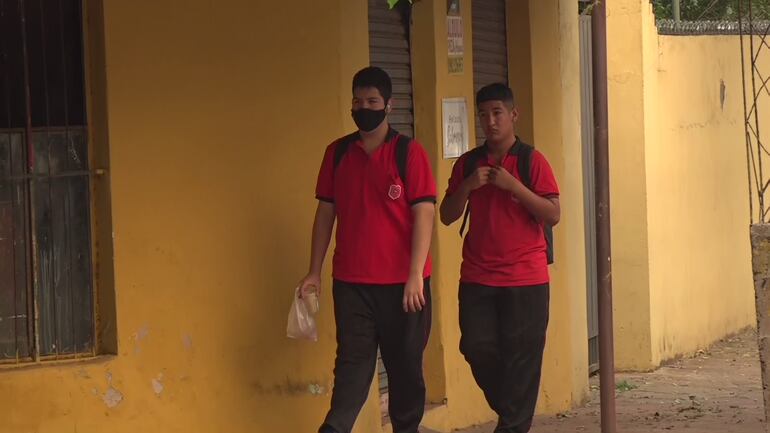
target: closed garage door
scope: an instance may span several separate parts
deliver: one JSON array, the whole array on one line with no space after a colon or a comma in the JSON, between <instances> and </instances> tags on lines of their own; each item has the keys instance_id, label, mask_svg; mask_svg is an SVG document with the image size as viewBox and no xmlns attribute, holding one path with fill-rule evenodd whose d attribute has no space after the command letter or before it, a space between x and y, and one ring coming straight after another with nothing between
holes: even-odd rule
<instances>
[{"instance_id":1,"label":"closed garage door","mask_svg":"<svg viewBox=\"0 0 770 433\"><path fill-rule=\"evenodd\" d=\"M394 99L393 110L389 117L390 122L393 127L403 134L414 137L414 122L412 96L412 86L411 59L408 26L409 20L409 8L397 8L389 10L384 0L369 0L369 15L370 59L371 65L380 67L389 73L393 81L393 95Z\"/></svg>"}]
</instances>

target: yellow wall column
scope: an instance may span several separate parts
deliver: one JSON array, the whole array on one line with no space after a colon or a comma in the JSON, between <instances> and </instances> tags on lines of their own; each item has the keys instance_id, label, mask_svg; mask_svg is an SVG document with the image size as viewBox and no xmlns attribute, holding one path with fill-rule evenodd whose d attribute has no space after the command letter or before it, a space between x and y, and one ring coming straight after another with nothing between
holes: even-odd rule
<instances>
[{"instance_id":1,"label":"yellow wall column","mask_svg":"<svg viewBox=\"0 0 770 433\"><path fill-rule=\"evenodd\" d=\"M551 268L551 316L543 372L542 392L539 402L540 410L551 413L568 409L584 400L587 390L587 343L585 243L582 160L580 124L579 44L577 3L567 0L529 0L531 39L532 89L532 107L521 107L522 110L533 110L534 144L547 157L553 168L561 189L562 218L555 230L555 263Z\"/></svg>"},{"instance_id":2,"label":"yellow wall column","mask_svg":"<svg viewBox=\"0 0 770 433\"><path fill-rule=\"evenodd\" d=\"M462 240L458 234L458 226L444 227L437 219L433 247L434 266L433 283L433 326L431 340L426 356L425 369L429 401L446 404L426 414L424 425L443 431L493 420L493 415L471 375L470 369L459 351L459 334L457 297ZM451 75L448 70L446 0L421 0L413 5L412 52L416 131L417 138L422 142L432 159L441 201L455 160L443 160L442 98L465 97L468 109L470 137L472 142L474 119L474 95L473 91L471 5L468 1L460 2L464 28L464 73Z\"/></svg>"},{"instance_id":3,"label":"yellow wall column","mask_svg":"<svg viewBox=\"0 0 770 433\"><path fill-rule=\"evenodd\" d=\"M532 97L533 89L532 76L533 72L532 63L532 31L530 25L530 2L526 0L506 0L507 26L507 41L509 84L514 93L516 104L520 107L519 118L516 125L516 131L522 140L528 143L533 143L534 137L534 131L532 106L534 106Z\"/></svg>"},{"instance_id":4,"label":"yellow wall column","mask_svg":"<svg viewBox=\"0 0 770 433\"><path fill-rule=\"evenodd\" d=\"M623 370L649 370L655 366L651 346L651 302L650 298L646 176L645 165L645 136L644 69L642 51L642 4L646 0L618 0L607 3L608 60L609 127L613 289L616 368Z\"/></svg>"}]
</instances>

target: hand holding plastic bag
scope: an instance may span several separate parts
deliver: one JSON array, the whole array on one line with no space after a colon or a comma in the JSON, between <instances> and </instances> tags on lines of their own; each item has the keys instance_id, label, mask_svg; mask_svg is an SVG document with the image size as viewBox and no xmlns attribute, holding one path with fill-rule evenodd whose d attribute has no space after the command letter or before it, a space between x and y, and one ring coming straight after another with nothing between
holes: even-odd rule
<instances>
[{"instance_id":1,"label":"hand holding plastic bag","mask_svg":"<svg viewBox=\"0 0 770 433\"><path fill-rule=\"evenodd\" d=\"M317 329L314 315L318 310L318 303L315 293L306 295L300 299L299 287L295 291L294 299L288 316L287 331L287 337L297 339L305 339L313 341L317 341Z\"/></svg>"}]
</instances>

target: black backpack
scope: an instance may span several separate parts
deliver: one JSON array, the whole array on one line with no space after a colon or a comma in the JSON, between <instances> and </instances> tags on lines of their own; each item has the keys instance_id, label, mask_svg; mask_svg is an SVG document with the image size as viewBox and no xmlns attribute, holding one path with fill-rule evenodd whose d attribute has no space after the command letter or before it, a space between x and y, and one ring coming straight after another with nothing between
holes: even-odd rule
<instances>
[{"instance_id":1,"label":"black backpack","mask_svg":"<svg viewBox=\"0 0 770 433\"><path fill-rule=\"evenodd\" d=\"M516 142L509 152L512 155L517 156L517 167L523 184L532 191L533 189L531 179L531 163L534 147L521 141L517 137ZM487 151L486 143L483 145L475 148L469 151L464 163L463 172L463 177L466 178L473 174L477 167L479 161L486 157ZM550 264L554 263L553 238L553 227L547 224L543 224L543 229L547 247L547 263ZM470 200L466 206L466 208L460 230L461 237L465 230L470 211Z\"/></svg>"},{"instance_id":2,"label":"black backpack","mask_svg":"<svg viewBox=\"0 0 770 433\"><path fill-rule=\"evenodd\" d=\"M386 139L392 139L393 135L397 136L396 147L394 154L399 176L406 188L406 181L408 149L412 140L409 136L402 135L393 129L390 129ZM335 171L345 154L348 150L350 145L361 139L360 134L356 132L339 139L339 143L335 149L334 160L334 167Z\"/></svg>"}]
</instances>

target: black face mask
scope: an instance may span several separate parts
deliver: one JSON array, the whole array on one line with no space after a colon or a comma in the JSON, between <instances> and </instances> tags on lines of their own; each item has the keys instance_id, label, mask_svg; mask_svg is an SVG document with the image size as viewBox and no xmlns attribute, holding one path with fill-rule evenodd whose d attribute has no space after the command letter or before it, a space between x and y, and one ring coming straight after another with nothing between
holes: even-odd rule
<instances>
[{"instance_id":1,"label":"black face mask","mask_svg":"<svg viewBox=\"0 0 770 433\"><path fill-rule=\"evenodd\" d=\"M374 110L362 108L355 110L351 110L353 120L361 131L370 132L376 129L384 120L387 114L385 109L379 110Z\"/></svg>"}]
</instances>

